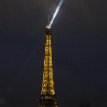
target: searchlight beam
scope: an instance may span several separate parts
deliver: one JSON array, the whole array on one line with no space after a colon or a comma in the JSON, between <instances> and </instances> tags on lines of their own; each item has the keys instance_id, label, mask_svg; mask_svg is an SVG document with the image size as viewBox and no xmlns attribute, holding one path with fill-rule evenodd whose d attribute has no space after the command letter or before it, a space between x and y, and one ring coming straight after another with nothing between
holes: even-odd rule
<instances>
[{"instance_id":1,"label":"searchlight beam","mask_svg":"<svg viewBox=\"0 0 107 107\"><path fill-rule=\"evenodd\" d=\"M54 21L54 20L56 17L59 11L62 4L64 0L61 0L59 3L59 4L56 9L50 22L46 27L46 28L50 29Z\"/></svg>"}]
</instances>

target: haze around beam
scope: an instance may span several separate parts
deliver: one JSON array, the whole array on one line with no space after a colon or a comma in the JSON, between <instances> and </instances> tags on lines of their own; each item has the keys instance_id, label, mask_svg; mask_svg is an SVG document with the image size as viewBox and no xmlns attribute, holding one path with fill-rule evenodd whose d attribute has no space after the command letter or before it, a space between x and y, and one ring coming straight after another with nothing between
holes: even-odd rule
<instances>
[{"instance_id":1,"label":"haze around beam","mask_svg":"<svg viewBox=\"0 0 107 107\"><path fill-rule=\"evenodd\" d=\"M50 22L47 26L47 28L51 28L52 25L59 11L62 4L64 0L61 0L59 3L59 4L56 9Z\"/></svg>"}]
</instances>

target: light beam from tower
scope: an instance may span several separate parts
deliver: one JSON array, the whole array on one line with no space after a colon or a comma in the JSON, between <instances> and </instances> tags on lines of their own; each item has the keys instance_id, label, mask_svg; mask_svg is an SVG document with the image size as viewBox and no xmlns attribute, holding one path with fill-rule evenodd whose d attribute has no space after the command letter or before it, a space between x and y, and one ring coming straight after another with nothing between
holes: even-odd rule
<instances>
[{"instance_id":1,"label":"light beam from tower","mask_svg":"<svg viewBox=\"0 0 107 107\"><path fill-rule=\"evenodd\" d=\"M49 29L51 28L54 21L61 7L64 0L61 0L59 3L59 4L56 9L50 22L47 26L48 30Z\"/></svg>"}]
</instances>

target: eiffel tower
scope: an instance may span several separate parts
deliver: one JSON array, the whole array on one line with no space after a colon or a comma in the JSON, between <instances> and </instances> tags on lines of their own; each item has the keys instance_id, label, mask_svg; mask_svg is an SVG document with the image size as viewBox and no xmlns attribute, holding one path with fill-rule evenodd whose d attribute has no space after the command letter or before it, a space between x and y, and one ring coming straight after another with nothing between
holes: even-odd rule
<instances>
[{"instance_id":1,"label":"eiffel tower","mask_svg":"<svg viewBox=\"0 0 107 107\"><path fill-rule=\"evenodd\" d=\"M54 83L53 76L53 71L52 56L52 50L51 41L52 35L51 37L52 33L52 29L47 27L45 29L46 34L45 49L44 64L43 78L42 85L41 96L39 101L40 101L39 107L58 107L57 101L55 95Z\"/></svg>"}]
</instances>

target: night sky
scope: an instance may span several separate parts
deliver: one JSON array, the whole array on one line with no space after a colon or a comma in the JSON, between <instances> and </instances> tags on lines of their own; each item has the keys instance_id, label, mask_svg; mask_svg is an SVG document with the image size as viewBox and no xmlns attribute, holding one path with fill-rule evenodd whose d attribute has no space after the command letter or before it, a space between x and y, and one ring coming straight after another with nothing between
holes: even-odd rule
<instances>
[{"instance_id":1,"label":"night sky","mask_svg":"<svg viewBox=\"0 0 107 107\"><path fill-rule=\"evenodd\" d=\"M90 107L107 107L107 0L65 0L54 22L53 27L53 55L54 75L55 87L57 99L58 99L59 107L80 107L81 103L82 104L90 103ZM51 17L59 1L60 0L1 0L0 3L0 107L37 107L39 103L39 99L40 95L42 78L43 66L44 51L45 33L44 28L48 21L48 16Z\"/></svg>"}]
</instances>

